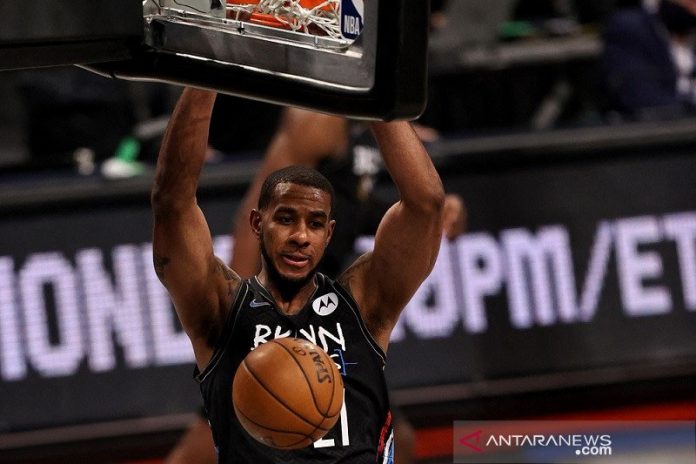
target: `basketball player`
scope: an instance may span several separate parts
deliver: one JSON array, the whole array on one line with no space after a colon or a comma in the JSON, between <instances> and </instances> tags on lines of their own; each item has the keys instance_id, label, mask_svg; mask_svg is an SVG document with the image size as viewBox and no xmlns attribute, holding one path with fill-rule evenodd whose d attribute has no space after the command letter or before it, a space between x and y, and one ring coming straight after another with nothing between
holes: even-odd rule
<instances>
[{"instance_id":1,"label":"basketball player","mask_svg":"<svg viewBox=\"0 0 696 464\"><path fill-rule=\"evenodd\" d=\"M194 196L205 155L209 124L215 93L186 88L174 111L162 146L152 198L155 221L154 240L154 263L158 276L169 291L181 321L193 345L201 388L221 463L234 462L274 463L279 462L390 462L393 437L383 369L389 335L402 309L432 268L439 248L444 198L443 186L428 156L408 122L370 124L381 149L383 160L402 198L386 213L377 231L374 251L362 256L335 281L315 271L334 232L335 222L331 219L333 190L329 182L312 169L295 167L271 174L262 188L257 209L250 214L250 223L263 255L261 271L251 280L244 280L213 255L211 235ZM346 389L344 417L325 438L302 450L282 451L262 446L244 432L234 416L230 391L235 369L250 350L276 336L301 336L314 333L317 343L341 361Z\"/></svg>"},{"instance_id":2,"label":"basketball player","mask_svg":"<svg viewBox=\"0 0 696 464\"><path fill-rule=\"evenodd\" d=\"M355 239L362 234L374 234L379 218L391 206L391 202L376 195L372 189L379 171L380 155L366 125L350 123L346 118L328 115L295 108L284 108L279 126L267 149L261 166L236 215L234 231L235 243L231 266L241 277L253 277L260 269L260 257L254 234L248 223L249 214L257 203L262 183L271 172L294 164L316 168L330 180L335 189L334 216L339 224L320 264L319 271L328 275L338 275L348 263L346 258L351 256ZM199 416L191 425L167 457L166 464L215 464L216 458L210 428L205 417ZM466 209L463 201L458 195L448 194L445 198L445 213L443 219L443 233L450 240L464 233L466 223ZM395 414L395 460L397 464L409 464L413 462L413 450L415 435L413 428L403 415ZM420 128L417 132L422 140L432 139L434 131Z\"/></svg>"}]
</instances>

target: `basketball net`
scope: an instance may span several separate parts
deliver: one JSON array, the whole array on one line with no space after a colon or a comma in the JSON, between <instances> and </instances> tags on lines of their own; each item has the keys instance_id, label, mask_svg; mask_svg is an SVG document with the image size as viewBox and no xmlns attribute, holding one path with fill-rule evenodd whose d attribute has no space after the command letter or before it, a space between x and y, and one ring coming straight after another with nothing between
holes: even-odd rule
<instances>
[{"instance_id":1,"label":"basketball net","mask_svg":"<svg viewBox=\"0 0 696 464\"><path fill-rule=\"evenodd\" d=\"M227 0L227 16L232 19L250 22L267 26L282 28L313 35L322 35L337 39L341 39L340 20L340 0Z\"/></svg>"}]
</instances>

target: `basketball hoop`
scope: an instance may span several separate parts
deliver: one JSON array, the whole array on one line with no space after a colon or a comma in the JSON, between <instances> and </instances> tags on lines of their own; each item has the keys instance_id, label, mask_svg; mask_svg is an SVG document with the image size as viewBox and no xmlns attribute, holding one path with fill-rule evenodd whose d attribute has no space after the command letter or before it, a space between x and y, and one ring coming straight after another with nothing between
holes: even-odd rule
<instances>
[{"instance_id":1,"label":"basketball hoop","mask_svg":"<svg viewBox=\"0 0 696 464\"><path fill-rule=\"evenodd\" d=\"M341 40L340 13L340 0L227 0L227 18L250 22L255 24L272 27L281 28L313 35L322 35Z\"/></svg>"},{"instance_id":2,"label":"basketball hoop","mask_svg":"<svg viewBox=\"0 0 696 464\"><path fill-rule=\"evenodd\" d=\"M426 94L426 62L429 1L391 0L122 0L142 3L142 38L128 49L129 55L95 63L87 61L79 65L105 76L133 80L147 80L212 89L221 92L274 103L311 109L322 112L366 119L413 118L423 111Z\"/></svg>"}]
</instances>

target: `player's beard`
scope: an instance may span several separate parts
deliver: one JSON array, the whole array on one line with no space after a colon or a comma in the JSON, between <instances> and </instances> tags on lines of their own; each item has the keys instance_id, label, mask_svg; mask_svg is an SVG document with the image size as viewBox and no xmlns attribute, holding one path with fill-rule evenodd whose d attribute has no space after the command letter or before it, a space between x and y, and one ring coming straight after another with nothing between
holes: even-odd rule
<instances>
[{"instance_id":1,"label":"player's beard","mask_svg":"<svg viewBox=\"0 0 696 464\"><path fill-rule=\"evenodd\" d=\"M313 279L317 271L317 267L316 265L310 270L306 276L300 278L294 279L283 276L279 271L270 257L268 253L263 240L262 239L260 245L262 257L269 280L274 284L281 295L286 299L290 299L295 295L312 279Z\"/></svg>"}]
</instances>

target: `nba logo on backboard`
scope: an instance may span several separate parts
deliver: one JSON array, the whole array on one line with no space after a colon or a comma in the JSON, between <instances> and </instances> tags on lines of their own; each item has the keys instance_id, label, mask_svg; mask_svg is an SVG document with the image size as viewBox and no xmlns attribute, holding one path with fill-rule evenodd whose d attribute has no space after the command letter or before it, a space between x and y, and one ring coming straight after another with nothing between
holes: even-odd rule
<instances>
[{"instance_id":1,"label":"nba logo on backboard","mask_svg":"<svg viewBox=\"0 0 696 464\"><path fill-rule=\"evenodd\" d=\"M363 26L364 5L363 0L342 0L341 5L341 36L347 39L354 40L361 34Z\"/></svg>"}]
</instances>

